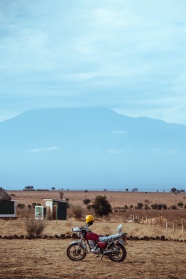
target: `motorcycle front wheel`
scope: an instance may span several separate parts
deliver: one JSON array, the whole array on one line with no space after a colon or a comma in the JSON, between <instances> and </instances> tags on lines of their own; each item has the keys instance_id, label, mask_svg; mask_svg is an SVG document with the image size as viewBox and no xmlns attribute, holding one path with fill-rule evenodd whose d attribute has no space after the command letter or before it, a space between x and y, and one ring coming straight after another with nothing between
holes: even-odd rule
<instances>
[{"instance_id":1,"label":"motorcycle front wheel","mask_svg":"<svg viewBox=\"0 0 186 279\"><path fill-rule=\"evenodd\" d=\"M126 257L126 250L124 246L122 244L118 243L115 247L115 252L108 254L108 256L111 260L116 262L120 262L124 261L124 260Z\"/></svg>"},{"instance_id":2,"label":"motorcycle front wheel","mask_svg":"<svg viewBox=\"0 0 186 279\"><path fill-rule=\"evenodd\" d=\"M82 244L80 243L72 243L72 244L68 246L67 250L67 254L68 258L74 261L79 261L84 259L86 255L86 252Z\"/></svg>"}]
</instances>

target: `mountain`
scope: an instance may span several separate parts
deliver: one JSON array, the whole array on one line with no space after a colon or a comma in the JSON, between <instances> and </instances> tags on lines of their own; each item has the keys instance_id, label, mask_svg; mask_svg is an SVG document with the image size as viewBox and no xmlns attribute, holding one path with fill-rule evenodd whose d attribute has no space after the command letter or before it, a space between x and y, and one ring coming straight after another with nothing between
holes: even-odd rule
<instances>
[{"instance_id":1,"label":"mountain","mask_svg":"<svg viewBox=\"0 0 186 279\"><path fill-rule=\"evenodd\" d=\"M141 189L169 189L174 186L184 188L186 184L185 170L186 162L186 125L169 124L162 121L146 118L134 118L125 116L105 108L67 108L65 109L55 109L33 110L25 112L13 118L0 123L0 187L13 189L17 188L22 189L27 185L32 185L36 188L74 188L101 189L105 188L112 189L123 189L134 187Z\"/></svg>"}]
</instances>

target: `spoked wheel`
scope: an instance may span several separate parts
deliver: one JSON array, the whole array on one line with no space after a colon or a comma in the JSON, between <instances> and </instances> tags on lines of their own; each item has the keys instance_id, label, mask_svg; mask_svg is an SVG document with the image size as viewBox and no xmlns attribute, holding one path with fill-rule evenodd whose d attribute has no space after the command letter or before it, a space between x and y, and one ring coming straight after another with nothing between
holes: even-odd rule
<instances>
[{"instance_id":1,"label":"spoked wheel","mask_svg":"<svg viewBox=\"0 0 186 279\"><path fill-rule=\"evenodd\" d=\"M68 258L74 261L79 261L85 258L86 254L86 252L83 246L81 245L83 244L77 243L72 243L72 244L68 246L67 250L67 254Z\"/></svg>"},{"instance_id":2,"label":"spoked wheel","mask_svg":"<svg viewBox=\"0 0 186 279\"><path fill-rule=\"evenodd\" d=\"M124 260L126 257L126 250L124 246L122 244L118 243L115 247L114 245L115 251L116 252L108 254L108 256L111 260L116 262L120 262L124 261Z\"/></svg>"}]
</instances>

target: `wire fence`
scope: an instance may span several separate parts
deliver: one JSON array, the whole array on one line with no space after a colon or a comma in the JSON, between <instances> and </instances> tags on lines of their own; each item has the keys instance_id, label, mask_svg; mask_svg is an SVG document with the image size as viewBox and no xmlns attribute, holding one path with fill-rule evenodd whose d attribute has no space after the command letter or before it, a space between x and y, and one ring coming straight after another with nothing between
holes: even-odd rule
<instances>
[{"instance_id":1,"label":"wire fence","mask_svg":"<svg viewBox=\"0 0 186 279\"><path fill-rule=\"evenodd\" d=\"M147 218L136 216L138 215L131 215L127 220L127 222L135 222L143 224L145 224L153 226L160 226L161 228L165 228L165 230L172 229L173 233L174 232L178 230L182 232L183 234L186 230L186 221L182 220L178 221L171 221L167 219L160 217L145 217Z\"/></svg>"}]
</instances>

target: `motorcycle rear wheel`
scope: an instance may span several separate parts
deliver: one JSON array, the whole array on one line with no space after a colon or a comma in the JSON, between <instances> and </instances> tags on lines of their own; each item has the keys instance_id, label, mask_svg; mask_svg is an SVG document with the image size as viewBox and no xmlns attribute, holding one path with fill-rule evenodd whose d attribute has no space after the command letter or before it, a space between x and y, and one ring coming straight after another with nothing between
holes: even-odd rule
<instances>
[{"instance_id":1,"label":"motorcycle rear wheel","mask_svg":"<svg viewBox=\"0 0 186 279\"><path fill-rule=\"evenodd\" d=\"M73 243L69 245L67 249L67 254L68 258L74 261L79 261L84 259L86 255L86 252L84 248L81 243Z\"/></svg>"},{"instance_id":2,"label":"motorcycle rear wheel","mask_svg":"<svg viewBox=\"0 0 186 279\"><path fill-rule=\"evenodd\" d=\"M111 260L116 262L120 262L124 261L124 258L125 260L127 254L126 251L125 247L121 244L119 243L114 247L116 247L116 251L113 253L108 254L108 256Z\"/></svg>"}]
</instances>

